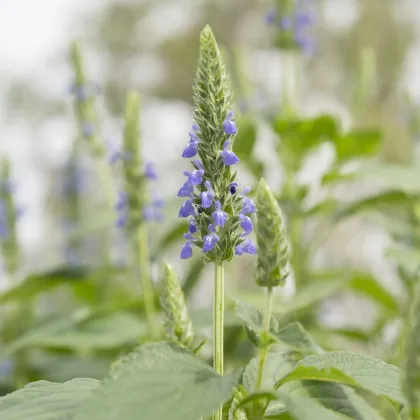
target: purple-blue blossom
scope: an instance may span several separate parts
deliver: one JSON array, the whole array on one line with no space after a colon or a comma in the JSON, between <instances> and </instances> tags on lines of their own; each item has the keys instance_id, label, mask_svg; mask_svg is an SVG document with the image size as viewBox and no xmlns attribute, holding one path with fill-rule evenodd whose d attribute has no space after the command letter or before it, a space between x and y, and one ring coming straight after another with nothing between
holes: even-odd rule
<instances>
[{"instance_id":1,"label":"purple-blue blossom","mask_svg":"<svg viewBox=\"0 0 420 420\"><path fill-rule=\"evenodd\" d=\"M214 226L210 223L209 228L210 233L208 234L204 237L203 252L207 253L208 252L212 250L216 245L219 240L219 238L217 234L216 233Z\"/></svg>"},{"instance_id":2,"label":"purple-blue blossom","mask_svg":"<svg viewBox=\"0 0 420 420\"><path fill-rule=\"evenodd\" d=\"M232 121L233 115L233 111L229 111L223 123L224 130L225 134L230 135L236 134L237 130L237 129L236 125L234 121Z\"/></svg>"},{"instance_id":3,"label":"purple-blue blossom","mask_svg":"<svg viewBox=\"0 0 420 420\"><path fill-rule=\"evenodd\" d=\"M244 195L248 193L252 190L248 187L242 192L242 208L240 213L243 215L247 214L251 214L256 212L256 207L254 201L250 198Z\"/></svg>"},{"instance_id":4,"label":"purple-blue blossom","mask_svg":"<svg viewBox=\"0 0 420 420\"><path fill-rule=\"evenodd\" d=\"M192 197L192 195L194 188L194 186L188 179L181 187L178 192L177 195L179 197Z\"/></svg>"},{"instance_id":5,"label":"purple-blue blossom","mask_svg":"<svg viewBox=\"0 0 420 420\"><path fill-rule=\"evenodd\" d=\"M189 182L193 185L197 185L201 184L203 180L204 170L200 169L199 170L195 170L191 172L187 171L183 171L184 175L188 177L188 182Z\"/></svg>"},{"instance_id":6,"label":"purple-blue blossom","mask_svg":"<svg viewBox=\"0 0 420 420\"><path fill-rule=\"evenodd\" d=\"M222 210L220 201L216 201L215 206L215 211L212 213L212 217L214 222L214 226L219 226L224 227L225 224L228 216L226 212Z\"/></svg>"},{"instance_id":7,"label":"purple-blue blossom","mask_svg":"<svg viewBox=\"0 0 420 420\"><path fill-rule=\"evenodd\" d=\"M198 151L198 147L199 139L196 133L197 132L199 131L199 127L194 123L192 126L193 131L189 133L190 139L182 154L183 159L184 158L190 158L194 157L197 153Z\"/></svg>"},{"instance_id":8,"label":"purple-blue blossom","mask_svg":"<svg viewBox=\"0 0 420 420\"><path fill-rule=\"evenodd\" d=\"M269 9L268 9L265 15L265 23L269 25L275 23L277 18L277 12L275 8L271 8Z\"/></svg>"},{"instance_id":9,"label":"purple-blue blossom","mask_svg":"<svg viewBox=\"0 0 420 420\"><path fill-rule=\"evenodd\" d=\"M250 255L254 255L257 253L257 249L255 244L252 240L248 239L246 239L239 245L235 248L235 254L237 255L241 255L245 253L252 254Z\"/></svg>"},{"instance_id":10,"label":"purple-blue blossom","mask_svg":"<svg viewBox=\"0 0 420 420\"><path fill-rule=\"evenodd\" d=\"M182 246L181 251L180 258L183 259L188 259L192 257L192 247L191 242L188 241Z\"/></svg>"},{"instance_id":11,"label":"purple-blue blossom","mask_svg":"<svg viewBox=\"0 0 420 420\"><path fill-rule=\"evenodd\" d=\"M82 133L84 137L90 137L92 136L94 131L94 127L92 123L87 121L84 121L82 125Z\"/></svg>"},{"instance_id":12,"label":"purple-blue blossom","mask_svg":"<svg viewBox=\"0 0 420 420\"><path fill-rule=\"evenodd\" d=\"M229 185L229 190L232 195L234 195L237 191L237 189L238 183L234 182Z\"/></svg>"},{"instance_id":13,"label":"purple-blue blossom","mask_svg":"<svg viewBox=\"0 0 420 420\"><path fill-rule=\"evenodd\" d=\"M229 166L236 164L240 161L239 159L233 151L229 150L229 149L231 142L228 140L226 140L223 146L223 150L220 153L224 165Z\"/></svg>"},{"instance_id":14,"label":"purple-blue blossom","mask_svg":"<svg viewBox=\"0 0 420 420\"><path fill-rule=\"evenodd\" d=\"M117 210L121 210L126 207L128 199L127 193L124 191L119 191L117 201L114 207L116 211Z\"/></svg>"},{"instance_id":15,"label":"purple-blue blossom","mask_svg":"<svg viewBox=\"0 0 420 420\"><path fill-rule=\"evenodd\" d=\"M185 202L182 205L179 211L178 217L182 217L185 218L190 216L194 216L196 213L194 208L192 199L190 199Z\"/></svg>"},{"instance_id":16,"label":"purple-blue blossom","mask_svg":"<svg viewBox=\"0 0 420 420\"><path fill-rule=\"evenodd\" d=\"M209 181L205 181L204 186L205 184L206 189L207 190L201 193L202 207L207 208L211 207L214 197L214 192L212 187Z\"/></svg>"},{"instance_id":17,"label":"purple-blue blossom","mask_svg":"<svg viewBox=\"0 0 420 420\"><path fill-rule=\"evenodd\" d=\"M147 162L145 166L145 173L146 177L150 180L157 180L158 178L157 173L154 166L151 162Z\"/></svg>"},{"instance_id":18,"label":"purple-blue blossom","mask_svg":"<svg viewBox=\"0 0 420 420\"><path fill-rule=\"evenodd\" d=\"M252 221L249 217L242 214L240 214L239 217L241 226L244 231L244 234L241 236L245 236L250 234L253 230L253 226Z\"/></svg>"},{"instance_id":19,"label":"purple-blue blossom","mask_svg":"<svg viewBox=\"0 0 420 420\"><path fill-rule=\"evenodd\" d=\"M192 234L197 232L197 226L194 220L190 220L189 222L188 229L189 233L191 233Z\"/></svg>"}]
</instances>

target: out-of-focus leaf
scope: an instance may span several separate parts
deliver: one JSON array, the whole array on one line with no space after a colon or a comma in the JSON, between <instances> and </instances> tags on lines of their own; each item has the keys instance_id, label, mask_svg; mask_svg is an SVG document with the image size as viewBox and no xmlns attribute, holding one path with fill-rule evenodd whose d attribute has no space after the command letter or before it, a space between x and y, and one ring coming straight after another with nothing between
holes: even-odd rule
<instances>
[{"instance_id":1,"label":"out-of-focus leaf","mask_svg":"<svg viewBox=\"0 0 420 420\"><path fill-rule=\"evenodd\" d=\"M184 281L182 287L185 297L188 298L191 294L194 289L197 285L200 279L200 275L202 272L205 266L203 258L199 257L199 258L193 261L187 273Z\"/></svg>"},{"instance_id":2,"label":"out-of-focus leaf","mask_svg":"<svg viewBox=\"0 0 420 420\"><path fill-rule=\"evenodd\" d=\"M322 115L315 118L300 119L280 118L274 121L273 126L275 132L280 135L282 144L287 150L292 151L295 157L301 158L315 147L324 142L329 141L334 142L339 130L337 120L333 117L329 115Z\"/></svg>"},{"instance_id":3,"label":"out-of-focus leaf","mask_svg":"<svg viewBox=\"0 0 420 420\"><path fill-rule=\"evenodd\" d=\"M21 420L25 419L42 420L58 420L71 419L76 411L91 395L92 391L101 385L100 381L94 379L82 378L78 378L62 384L44 381L40 381L28 384L23 388L16 391L4 397L0 398L0 418L3 420Z\"/></svg>"},{"instance_id":4,"label":"out-of-focus leaf","mask_svg":"<svg viewBox=\"0 0 420 420\"><path fill-rule=\"evenodd\" d=\"M414 274L420 270L420 251L416 249L408 248L397 247L393 247L387 251L387 255L396 262L407 270Z\"/></svg>"},{"instance_id":5,"label":"out-of-focus leaf","mask_svg":"<svg viewBox=\"0 0 420 420\"><path fill-rule=\"evenodd\" d=\"M348 287L357 293L368 297L380 305L386 310L394 314L397 314L399 310L398 300L389 292L372 276L365 274L355 274L352 278L348 284Z\"/></svg>"},{"instance_id":6,"label":"out-of-focus leaf","mask_svg":"<svg viewBox=\"0 0 420 420\"><path fill-rule=\"evenodd\" d=\"M6 290L0 294L0 303L5 303L18 300L21 301L33 298L41 293L47 292L64 283L68 284L74 282L79 282L83 281L89 277L89 270L84 268L72 268L62 267L46 273L31 275L16 285Z\"/></svg>"},{"instance_id":7,"label":"out-of-focus leaf","mask_svg":"<svg viewBox=\"0 0 420 420\"><path fill-rule=\"evenodd\" d=\"M196 420L200 418L206 418L224 402L231 397L233 389L237 384L240 372L224 376L219 375L203 361L185 350L166 343L155 343L144 345L115 363L110 372L110 379L104 383L102 387L97 390L75 416L73 420L113 420L117 419L132 420L139 420L139 414L142 420Z\"/></svg>"},{"instance_id":8,"label":"out-of-focus leaf","mask_svg":"<svg viewBox=\"0 0 420 420\"><path fill-rule=\"evenodd\" d=\"M343 161L359 157L365 157L374 155L378 150L381 140L381 132L377 130L354 130L344 135L337 137L334 143L336 150L336 156L338 161Z\"/></svg>"},{"instance_id":9,"label":"out-of-focus leaf","mask_svg":"<svg viewBox=\"0 0 420 420\"><path fill-rule=\"evenodd\" d=\"M380 207L384 208L388 208L391 206L406 206L411 204L414 200L409 195L402 191L391 190L372 195L350 203L343 206L337 210L333 217L333 221L337 222L346 218L365 211L377 211Z\"/></svg>"},{"instance_id":10,"label":"out-of-focus leaf","mask_svg":"<svg viewBox=\"0 0 420 420\"><path fill-rule=\"evenodd\" d=\"M8 345L3 349L2 356L11 354L23 348L30 348L69 349L77 351L96 349L113 349L125 345L135 343L143 335L147 333L147 325L140 319L129 313L114 313L101 318L85 319L71 319L71 317L62 318L48 323L28 332L23 336Z\"/></svg>"},{"instance_id":11,"label":"out-of-focus leaf","mask_svg":"<svg viewBox=\"0 0 420 420\"><path fill-rule=\"evenodd\" d=\"M418 175L420 172L420 167L416 165L378 164L366 163L360 167L357 173L359 179L376 182L389 190L394 190L401 191L409 195L418 195L420 192L420 179Z\"/></svg>"}]
</instances>

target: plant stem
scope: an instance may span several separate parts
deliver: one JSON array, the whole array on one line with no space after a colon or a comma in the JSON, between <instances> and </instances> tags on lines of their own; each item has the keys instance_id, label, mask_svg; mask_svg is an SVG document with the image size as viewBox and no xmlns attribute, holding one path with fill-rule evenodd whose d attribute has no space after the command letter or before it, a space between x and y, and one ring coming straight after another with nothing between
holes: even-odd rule
<instances>
[{"instance_id":1,"label":"plant stem","mask_svg":"<svg viewBox=\"0 0 420 420\"><path fill-rule=\"evenodd\" d=\"M222 263L215 263L215 274L213 306L213 339L214 369L221 375L223 375L223 346L224 324L224 269ZM221 406L213 415L213 420L222 420L223 413Z\"/></svg>"},{"instance_id":2,"label":"plant stem","mask_svg":"<svg viewBox=\"0 0 420 420\"><path fill-rule=\"evenodd\" d=\"M263 318L263 324L264 332L268 333L270 328L270 323L272 310L273 300L272 288L266 288L266 292L264 309ZM256 383L256 392L260 390L262 385L264 373L264 368L266 363L267 357L269 350L269 345L266 344L260 349L259 354L259 362Z\"/></svg>"},{"instance_id":3,"label":"plant stem","mask_svg":"<svg viewBox=\"0 0 420 420\"><path fill-rule=\"evenodd\" d=\"M138 247L139 263L142 291L144 302L145 313L152 339L157 339L159 336L159 331L157 322L157 318L154 300L154 294L153 287L149 273L149 262L148 241L147 228L146 223L142 222L138 228L137 245Z\"/></svg>"}]
</instances>

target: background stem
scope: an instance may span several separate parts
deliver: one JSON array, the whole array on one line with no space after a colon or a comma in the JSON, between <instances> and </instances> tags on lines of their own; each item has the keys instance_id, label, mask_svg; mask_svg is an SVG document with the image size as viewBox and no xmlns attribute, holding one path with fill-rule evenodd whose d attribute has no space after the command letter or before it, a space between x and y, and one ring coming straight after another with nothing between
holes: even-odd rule
<instances>
[{"instance_id":1,"label":"background stem","mask_svg":"<svg viewBox=\"0 0 420 420\"><path fill-rule=\"evenodd\" d=\"M159 336L159 331L157 322L157 318L154 300L154 296L153 285L149 273L149 259L148 244L147 225L143 221L138 228L137 245L138 249L140 274L142 291L144 302L145 313L152 339L157 339Z\"/></svg>"},{"instance_id":2,"label":"background stem","mask_svg":"<svg viewBox=\"0 0 420 420\"><path fill-rule=\"evenodd\" d=\"M266 292L264 309L263 318L263 324L264 332L268 333L270 328L270 324L272 309L273 299L272 288L266 288ZM269 350L269 344L265 344L259 351L259 362L257 375L256 386L256 391L260 390L262 385L264 373L264 368L266 363L267 357Z\"/></svg>"},{"instance_id":3,"label":"background stem","mask_svg":"<svg viewBox=\"0 0 420 420\"><path fill-rule=\"evenodd\" d=\"M224 271L222 263L215 263L214 299L213 312L213 336L214 340L213 342L214 348L213 352L214 356L214 369L221 375L223 375L223 351L224 319ZM214 413L213 420L222 420L223 415L222 410L222 406Z\"/></svg>"}]
</instances>

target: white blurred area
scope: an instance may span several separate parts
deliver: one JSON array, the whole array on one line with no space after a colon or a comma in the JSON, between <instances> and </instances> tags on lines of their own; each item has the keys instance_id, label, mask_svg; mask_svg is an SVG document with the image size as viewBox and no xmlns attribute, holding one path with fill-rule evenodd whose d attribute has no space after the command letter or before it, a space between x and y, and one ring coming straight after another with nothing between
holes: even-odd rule
<instances>
[{"instance_id":1,"label":"white blurred area","mask_svg":"<svg viewBox=\"0 0 420 420\"><path fill-rule=\"evenodd\" d=\"M0 87L5 87L10 79L18 74L34 85L66 100L66 89L71 78L65 55L68 48L69 40L79 35L78 17L105 4L106 0L0 0ZM62 117L48 120L40 126L18 117L12 120L5 118L4 103L0 103L0 153L10 157L13 163L13 176L17 186L17 201L28 209L19 226L19 233L29 264L36 269L45 262L45 258L39 260L40 256L51 252L52 242L48 239L55 236L50 232L45 210L49 172L44 168L57 166L66 159L72 139L72 119L70 111ZM145 157L157 161L157 168L164 180L164 194L171 195L178 187L182 180L182 162L179 156L186 141L191 119L190 107L184 103L152 99L144 103L143 118L143 132ZM333 259L338 266L345 261L352 262L355 258L391 287L395 279L395 269L384 258L384 250L389 242L389 237L381 230L360 220L355 220L342 228L328 243L328 254L319 256L319 262ZM192 16L179 13L174 4L196 4L194 0L181 2L173 0L164 2L149 13L147 26L151 43L174 35L190 22ZM272 92L274 100L281 88L282 62L275 50L252 51L249 61L250 78L266 92ZM357 2L352 0L331 0L326 2L323 11L325 22L338 30L352 23L357 17ZM345 107L332 96L321 92L312 92L304 101L303 111L310 114L326 111L331 111L343 117L345 125L351 122ZM420 98L420 34L417 32L417 40L408 54L403 82L410 90L413 96ZM146 58L136 76L146 83L150 83L164 71L153 57ZM327 150L309 162L302 176L302 181L311 181L330 158ZM263 127L261 131L261 144L271 145L270 133ZM420 11L417 2L404 2L412 8L413 15L420 22ZM89 57L90 73L97 71L100 79L100 63ZM258 151L269 162L274 160L269 147ZM118 136L119 123L109 127L110 135ZM280 182L278 171L269 174L274 185ZM354 318L364 317L364 311L360 309ZM334 239L342 241L337 247ZM60 55L63 60L52 59ZM361 233L354 237L354 231ZM334 316L335 311L327 311Z\"/></svg>"}]
</instances>

